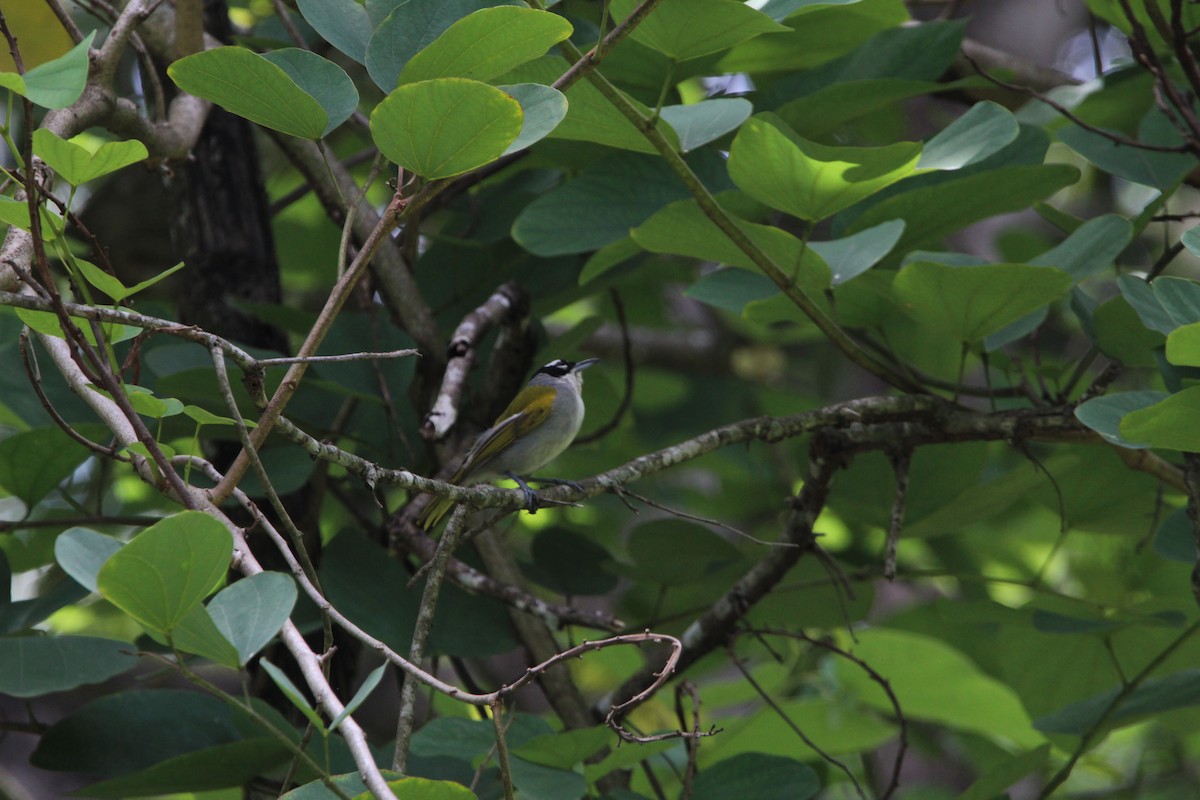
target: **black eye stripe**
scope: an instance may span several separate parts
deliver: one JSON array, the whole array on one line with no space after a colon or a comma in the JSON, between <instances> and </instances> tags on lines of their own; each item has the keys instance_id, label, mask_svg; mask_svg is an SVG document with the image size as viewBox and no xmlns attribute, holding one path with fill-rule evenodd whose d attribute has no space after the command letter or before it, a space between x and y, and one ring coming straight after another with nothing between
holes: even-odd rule
<instances>
[{"instance_id":1,"label":"black eye stripe","mask_svg":"<svg viewBox=\"0 0 1200 800\"><path fill-rule=\"evenodd\" d=\"M571 372L575 365L575 362L565 361L560 359L556 359L542 367L537 374L544 374L553 377L562 377Z\"/></svg>"}]
</instances>

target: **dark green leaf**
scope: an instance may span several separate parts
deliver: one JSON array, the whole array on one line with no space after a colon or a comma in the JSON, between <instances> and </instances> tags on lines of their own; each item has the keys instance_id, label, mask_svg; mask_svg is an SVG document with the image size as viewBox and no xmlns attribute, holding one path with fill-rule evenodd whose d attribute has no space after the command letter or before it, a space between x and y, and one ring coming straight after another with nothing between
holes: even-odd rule
<instances>
[{"instance_id":1,"label":"dark green leaf","mask_svg":"<svg viewBox=\"0 0 1200 800\"><path fill-rule=\"evenodd\" d=\"M806 800L816 795L822 787L816 773L810 767L792 759L756 753L745 753L717 763L700 771L695 780L693 800L727 800L731 798L755 798L759 800Z\"/></svg>"},{"instance_id":2,"label":"dark green leaf","mask_svg":"<svg viewBox=\"0 0 1200 800\"><path fill-rule=\"evenodd\" d=\"M753 111L752 103L742 98L715 98L688 105L678 105L666 106L661 109L661 116L679 136L681 152L686 153L717 139L741 125Z\"/></svg>"},{"instance_id":3,"label":"dark green leaf","mask_svg":"<svg viewBox=\"0 0 1200 800\"><path fill-rule=\"evenodd\" d=\"M85 705L54 724L42 737L31 759L32 764L44 769L114 776L136 771L182 754L238 740L242 737L227 706L219 699L199 692L182 690L126 691L106 696Z\"/></svg>"},{"instance_id":4,"label":"dark green leaf","mask_svg":"<svg viewBox=\"0 0 1200 800\"><path fill-rule=\"evenodd\" d=\"M565 96L555 88L534 83L503 85L496 87L520 103L523 116L521 132L505 151L504 156L526 148L547 136L562 122L568 111L568 104Z\"/></svg>"},{"instance_id":5,"label":"dark green leaf","mask_svg":"<svg viewBox=\"0 0 1200 800\"><path fill-rule=\"evenodd\" d=\"M1068 238L1056 246L1032 259L1029 263L1036 266L1051 266L1068 272L1078 281L1108 268L1128 245L1133 237L1133 228L1128 220L1115 214L1108 214L1089 220L1072 232Z\"/></svg>"},{"instance_id":6,"label":"dark green leaf","mask_svg":"<svg viewBox=\"0 0 1200 800\"><path fill-rule=\"evenodd\" d=\"M1193 168L1195 161L1193 156L1185 152L1177 153L1156 152L1120 144L1098 133L1072 125L1058 132L1061 141L1100 168L1111 174L1131 181L1162 190L1172 187ZM1148 130L1160 131L1157 123L1149 123L1143 129L1144 140L1153 144L1178 144L1178 135L1164 139L1161 134L1156 136L1145 136ZM1161 113L1156 110L1152 113L1161 118Z\"/></svg>"},{"instance_id":7,"label":"dark green leaf","mask_svg":"<svg viewBox=\"0 0 1200 800\"><path fill-rule=\"evenodd\" d=\"M847 232L861 231L892 219L904 219L907 227L896 249L899 253L921 246L936 246L946 236L972 223L999 214L1021 210L1078 180L1079 172L1073 167L1060 164L1049 165L1005 167L899 193L874 205L855 218ZM903 189L906 183L896 188Z\"/></svg>"},{"instance_id":8,"label":"dark green leaf","mask_svg":"<svg viewBox=\"0 0 1200 800\"><path fill-rule=\"evenodd\" d=\"M1102 718L1106 727L1117 727L1129 724L1148 715L1200 704L1200 669L1190 669L1164 677L1147 680L1122 699L1111 713L1107 711L1118 699L1122 689L1114 688L1079 702L1073 703L1035 720L1034 725L1038 730L1048 733L1083 734L1101 724Z\"/></svg>"},{"instance_id":9,"label":"dark green leaf","mask_svg":"<svg viewBox=\"0 0 1200 800\"><path fill-rule=\"evenodd\" d=\"M1128 441L1120 436L1120 420L1128 413L1152 406L1164 400L1168 395L1162 392L1148 391L1132 391L1120 392L1089 399L1075 408L1075 416L1084 424L1098 433L1111 443L1128 448L1140 448L1148 445Z\"/></svg>"},{"instance_id":10,"label":"dark green leaf","mask_svg":"<svg viewBox=\"0 0 1200 800\"><path fill-rule=\"evenodd\" d=\"M627 237L631 229L645 222L651 215L671 202L690 196L677 176L661 159L629 153L618 153L599 160L576 177L547 192L532 202L517 216L512 229L513 238L529 251L542 256L587 252Z\"/></svg>"},{"instance_id":11,"label":"dark green leaf","mask_svg":"<svg viewBox=\"0 0 1200 800\"><path fill-rule=\"evenodd\" d=\"M332 45L361 64L365 62L368 43L372 34L372 26L365 7L354 0L298 0L297 6L307 22Z\"/></svg>"},{"instance_id":12,"label":"dark green leaf","mask_svg":"<svg viewBox=\"0 0 1200 800\"><path fill-rule=\"evenodd\" d=\"M235 582L218 593L208 604L207 610L216 626L227 640L236 647L241 665L244 665L276 635L287 620L296 602L297 591L294 579L289 575L278 572L263 572Z\"/></svg>"},{"instance_id":13,"label":"dark green leaf","mask_svg":"<svg viewBox=\"0 0 1200 800\"><path fill-rule=\"evenodd\" d=\"M1178 508L1168 514L1159 527L1154 542L1154 549L1160 555L1170 560L1190 565L1197 563L1197 547L1191 523L1188 517L1186 508Z\"/></svg>"},{"instance_id":14,"label":"dark green leaf","mask_svg":"<svg viewBox=\"0 0 1200 800\"><path fill-rule=\"evenodd\" d=\"M55 558L64 571L82 586L92 592L98 592L96 579L102 565L122 546L121 542L109 536L82 527L72 527L60 534L55 541Z\"/></svg>"},{"instance_id":15,"label":"dark green leaf","mask_svg":"<svg viewBox=\"0 0 1200 800\"><path fill-rule=\"evenodd\" d=\"M86 684L98 683L134 668L138 660L135 648L127 642L83 636L27 636L0 638L0 693L25 698L71 689Z\"/></svg>"},{"instance_id":16,"label":"dark green leaf","mask_svg":"<svg viewBox=\"0 0 1200 800\"><path fill-rule=\"evenodd\" d=\"M832 272L832 284L836 286L861 274L876 264L890 252L902 236L905 226L904 220L892 220L844 238L830 241L809 242L809 247L818 253L829 266Z\"/></svg>"},{"instance_id":17,"label":"dark green leaf","mask_svg":"<svg viewBox=\"0 0 1200 800\"><path fill-rule=\"evenodd\" d=\"M90 455L88 450L63 434L59 428L51 426L17 433L0 441L0 486L23 501L28 508L32 508L70 475Z\"/></svg>"},{"instance_id":18,"label":"dark green leaf","mask_svg":"<svg viewBox=\"0 0 1200 800\"><path fill-rule=\"evenodd\" d=\"M657 520L640 525L630 536L628 547L634 566L632 573L639 579L667 585L677 585L708 580L711 574L740 559L734 547L712 531L698 524L681 520Z\"/></svg>"},{"instance_id":19,"label":"dark green leaf","mask_svg":"<svg viewBox=\"0 0 1200 800\"><path fill-rule=\"evenodd\" d=\"M551 590L567 595L599 595L607 593L617 586L617 577L605 569L605 563L611 561L611 557L605 549L583 536L568 530L552 527L541 531L535 537L531 546L532 563L525 570L530 579Z\"/></svg>"},{"instance_id":20,"label":"dark green leaf","mask_svg":"<svg viewBox=\"0 0 1200 800\"><path fill-rule=\"evenodd\" d=\"M773 281L760 273L738 268L724 268L704 276L685 291L685 295L718 308L740 315L748 303L777 295L780 291Z\"/></svg>"},{"instance_id":21,"label":"dark green leaf","mask_svg":"<svg viewBox=\"0 0 1200 800\"><path fill-rule=\"evenodd\" d=\"M359 96L354 84L342 68L310 51L297 48L284 48L263 54L263 58L278 67L302 90L319 104L327 120L321 135L326 136L351 116L357 107Z\"/></svg>"},{"instance_id":22,"label":"dark green leaf","mask_svg":"<svg viewBox=\"0 0 1200 800\"><path fill-rule=\"evenodd\" d=\"M266 736L227 743L180 755L149 767L139 772L92 784L80 791L88 797L122 800L129 797L158 796L183 792L198 792L243 786L256 776L285 762L292 752L275 738Z\"/></svg>"}]
</instances>

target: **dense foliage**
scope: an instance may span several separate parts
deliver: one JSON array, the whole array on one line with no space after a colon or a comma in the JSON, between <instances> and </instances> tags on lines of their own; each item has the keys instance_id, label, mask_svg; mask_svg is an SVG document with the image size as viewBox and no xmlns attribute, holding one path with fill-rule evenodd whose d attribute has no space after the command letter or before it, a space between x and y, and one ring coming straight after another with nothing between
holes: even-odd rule
<instances>
[{"instance_id":1,"label":"dense foliage","mask_svg":"<svg viewBox=\"0 0 1200 800\"><path fill-rule=\"evenodd\" d=\"M4 0L0 27L9 49L0 265L0 576L0 684L6 795L267 797L531 798L952 797L1083 795L1177 797L1193 794L1200 757L1200 580L1193 577L1200 517L1200 291L1193 183L1200 151L1200 9L1181 0L1087 0L1085 81L972 41L959 14L974 4L875 0L529 0L178 0L174 3ZM533 515L514 488L441 483L539 364L601 356L587 375L584 435L544 472L580 483L542 488ZM461 502L440 533L415 522L436 493Z\"/></svg>"}]
</instances>

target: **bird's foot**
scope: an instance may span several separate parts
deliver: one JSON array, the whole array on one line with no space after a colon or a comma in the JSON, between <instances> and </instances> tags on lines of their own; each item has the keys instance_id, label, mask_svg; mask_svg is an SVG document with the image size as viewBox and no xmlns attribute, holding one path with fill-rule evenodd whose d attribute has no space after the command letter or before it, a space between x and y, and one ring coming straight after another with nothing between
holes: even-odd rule
<instances>
[{"instance_id":1,"label":"bird's foot","mask_svg":"<svg viewBox=\"0 0 1200 800\"><path fill-rule=\"evenodd\" d=\"M524 479L509 471L506 476L518 484L524 495L525 503L525 509L531 514L535 514L540 507L540 505L536 491L532 489Z\"/></svg>"}]
</instances>

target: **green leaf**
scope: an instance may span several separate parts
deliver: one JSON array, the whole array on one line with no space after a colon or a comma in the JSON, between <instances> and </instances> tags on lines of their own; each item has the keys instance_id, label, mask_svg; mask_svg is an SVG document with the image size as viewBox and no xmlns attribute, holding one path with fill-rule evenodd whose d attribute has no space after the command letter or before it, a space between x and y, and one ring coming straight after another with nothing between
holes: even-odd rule
<instances>
[{"instance_id":1,"label":"green leaf","mask_svg":"<svg viewBox=\"0 0 1200 800\"><path fill-rule=\"evenodd\" d=\"M1175 328L1167 337L1165 354L1168 361L1173 364L1183 366L1200 366L1200 323L1192 323Z\"/></svg>"},{"instance_id":2,"label":"green leaf","mask_svg":"<svg viewBox=\"0 0 1200 800\"><path fill-rule=\"evenodd\" d=\"M322 780L315 780L292 790L281 796L278 800L339 800L338 795L334 794ZM332 782L350 796L354 797L367 789L358 771L344 774L332 776ZM393 780L403 777L398 773L383 769L382 773L385 779Z\"/></svg>"},{"instance_id":3,"label":"green leaf","mask_svg":"<svg viewBox=\"0 0 1200 800\"><path fill-rule=\"evenodd\" d=\"M823 85L776 108L775 112L801 136L814 140L827 140L828 136L847 124L913 97L944 91L963 88L960 81L952 81L944 84L933 81L904 79L893 77L877 77L866 79L847 79Z\"/></svg>"},{"instance_id":4,"label":"green leaf","mask_svg":"<svg viewBox=\"0 0 1200 800\"><path fill-rule=\"evenodd\" d=\"M633 124L597 89L587 81L578 81L564 93L568 103L567 115L551 134L549 138L593 142L612 147L657 155L657 150ZM522 65L503 76L500 82L506 84L529 82L547 85L552 84L564 71L563 62L556 56L547 56ZM655 125L673 146L678 146L678 137L669 124L660 118ZM625 94L625 99L647 118L651 117L651 109Z\"/></svg>"},{"instance_id":5,"label":"green leaf","mask_svg":"<svg viewBox=\"0 0 1200 800\"><path fill-rule=\"evenodd\" d=\"M1119 282L1122 292L1147 325L1169 335L1177 327L1200 322L1200 284L1193 280L1168 276L1159 278L1153 282L1153 300L1149 299L1145 292L1146 282L1130 276L1122 276Z\"/></svg>"},{"instance_id":6,"label":"green leaf","mask_svg":"<svg viewBox=\"0 0 1200 800\"><path fill-rule=\"evenodd\" d=\"M240 664L244 665L277 634L289 617L297 599L297 591L294 579L289 575L278 572L264 572L236 581L221 591L207 604L207 610L217 628L236 649Z\"/></svg>"},{"instance_id":7,"label":"green leaf","mask_svg":"<svg viewBox=\"0 0 1200 800\"><path fill-rule=\"evenodd\" d=\"M842 7L822 8L791 18L785 32L753 38L736 46L722 56L715 66L716 73L748 72L753 73L775 73L814 67L851 53L879 33L908 21L909 16L903 3L885 2L860 2Z\"/></svg>"},{"instance_id":8,"label":"green leaf","mask_svg":"<svg viewBox=\"0 0 1200 800\"><path fill-rule=\"evenodd\" d=\"M169 633L221 580L229 566L233 543L229 531L215 519L201 512L184 511L155 523L109 558L100 570L97 582L101 595L147 627L161 633Z\"/></svg>"},{"instance_id":9,"label":"green leaf","mask_svg":"<svg viewBox=\"0 0 1200 800\"><path fill-rule=\"evenodd\" d=\"M832 285L837 286L861 274L882 260L895 246L903 234L905 224L903 220L892 220L844 238L831 241L809 242L809 247L818 253L829 266L832 272Z\"/></svg>"},{"instance_id":10,"label":"green leaf","mask_svg":"<svg viewBox=\"0 0 1200 800\"><path fill-rule=\"evenodd\" d=\"M1197 548L1191 524L1186 508L1178 508L1167 515L1158 528L1154 542L1154 549L1156 553L1170 560L1192 566L1197 562Z\"/></svg>"},{"instance_id":11,"label":"green leaf","mask_svg":"<svg viewBox=\"0 0 1200 800\"><path fill-rule=\"evenodd\" d=\"M50 129L40 128L33 133L33 151L69 183L76 186L148 158L148 152L144 144L137 140L104 142L93 152L77 142L91 137L75 137L70 140L63 140Z\"/></svg>"},{"instance_id":12,"label":"green leaf","mask_svg":"<svg viewBox=\"0 0 1200 800\"><path fill-rule=\"evenodd\" d=\"M1127 413L1120 421L1119 432L1123 439L1134 442L1144 442L1149 447L1189 452L1200 451L1200 386L1195 386L1171 395L1154 405Z\"/></svg>"},{"instance_id":13,"label":"green leaf","mask_svg":"<svg viewBox=\"0 0 1200 800\"><path fill-rule=\"evenodd\" d=\"M80 97L86 84L89 66L88 56L90 45L96 34L94 30L64 55L33 68L20 77L23 87L12 84L8 87L23 95L36 105L50 109L63 109L75 103Z\"/></svg>"},{"instance_id":14,"label":"green leaf","mask_svg":"<svg viewBox=\"0 0 1200 800\"><path fill-rule=\"evenodd\" d=\"M450 177L482 166L499 158L521 133L523 116L519 103L503 91L479 82L461 78L443 78L401 86L386 97L372 112L370 125L373 138L383 154L395 163L427 179Z\"/></svg>"},{"instance_id":15,"label":"green leaf","mask_svg":"<svg viewBox=\"0 0 1200 800\"><path fill-rule=\"evenodd\" d=\"M549 48L571 36L572 26L563 17L549 12L513 6L501 6L476 11L458 20L429 45L411 58L398 76L400 85L438 78L457 77L488 81L506 73L523 63L543 56Z\"/></svg>"},{"instance_id":16,"label":"green leaf","mask_svg":"<svg viewBox=\"0 0 1200 800\"><path fill-rule=\"evenodd\" d=\"M134 668L138 660L135 647L126 642L85 636L25 636L0 638L0 693L17 697L27 698L72 689L82 685L101 682Z\"/></svg>"},{"instance_id":17,"label":"green leaf","mask_svg":"<svg viewBox=\"0 0 1200 800\"><path fill-rule=\"evenodd\" d=\"M1089 399L1075 408L1075 416L1082 423L1098 433L1109 442L1127 448L1145 448L1146 443L1131 442L1121 436L1120 425L1122 418L1128 413L1153 406L1165 399L1168 395L1164 392L1150 391L1119 392Z\"/></svg>"},{"instance_id":18,"label":"green leaf","mask_svg":"<svg viewBox=\"0 0 1200 800\"><path fill-rule=\"evenodd\" d=\"M1076 182L1081 174L1076 168L1061 164L1004 167L966 176L950 178L940 183L900 192L873 205L854 219L847 229L848 233L861 231L892 219L903 219L906 223L905 232L896 248L897 252L938 245L944 237L972 223L997 215L1026 209L1036 201Z\"/></svg>"},{"instance_id":19,"label":"green leaf","mask_svg":"<svg viewBox=\"0 0 1200 800\"><path fill-rule=\"evenodd\" d=\"M185 792L192 796L196 793L243 786L259 775L286 762L292 752L273 737L261 736L222 744L174 757L135 773L91 784L78 792L88 797L116 800L133 797L172 795Z\"/></svg>"},{"instance_id":20,"label":"green leaf","mask_svg":"<svg viewBox=\"0 0 1200 800\"><path fill-rule=\"evenodd\" d=\"M594 162L578 176L544 193L523 209L513 222L512 237L525 249L542 257L591 251L625 238L629 232L667 204L690 196L680 179L660 158L628 153L617 153Z\"/></svg>"},{"instance_id":21,"label":"green leaf","mask_svg":"<svg viewBox=\"0 0 1200 800\"><path fill-rule=\"evenodd\" d=\"M308 701L304 695L288 677L277 667L265 658L261 658L259 663L279 689L292 703L313 725L323 736L327 735L328 731L320 715Z\"/></svg>"},{"instance_id":22,"label":"green leaf","mask_svg":"<svg viewBox=\"0 0 1200 800\"><path fill-rule=\"evenodd\" d=\"M34 331L59 338L65 338L59 319L54 312L14 308L17 317ZM99 326L106 340L110 343L114 344L131 339L141 333L142 328L111 322L101 322ZM71 318L81 330L85 340L95 347L97 343L90 322L82 318Z\"/></svg>"},{"instance_id":23,"label":"green leaf","mask_svg":"<svg viewBox=\"0 0 1200 800\"><path fill-rule=\"evenodd\" d=\"M193 606L171 632L169 643L182 652L198 655L216 663L236 670L240 666L239 653L228 637L217 628L207 610L203 605L198 604ZM164 644L169 644L166 637L151 630L150 635Z\"/></svg>"},{"instance_id":24,"label":"green leaf","mask_svg":"<svg viewBox=\"0 0 1200 800\"><path fill-rule=\"evenodd\" d=\"M279 68L302 90L319 104L327 119L321 136L326 136L350 117L357 108L359 96L353 82L341 67L310 51L297 48L284 48L266 53L261 56Z\"/></svg>"},{"instance_id":25,"label":"green leaf","mask_svg":"<svg viewBox=\"0 0 1200 800\"><path fill-rule=\"evenodd\" d=\"M644 580L667 586L706 581L712 574L738 559L737 549L716 534L699 524L682 520L665 519L644 523L634 530L628 542L629 553L635 565L632 570L621 570L640 580Z\"/></svg>"},{"instance_id":26,"label":"green leaf","mask_svg":"<svg viewBox=\"0 0 1200 800\"><path fill-rule=\"evenodd\" d=\"M525 83L496 86L520 104L523 116L521 132L513 142L503 151L505 156L526 148L546 137L562 122L568 111L568 103L565 95L551 87L535 83Z\"/></svg>"},{"instance_id":27,"label":"green leaf","mask_svg":"<svg viewBox=\"0 0 1200 800\"><path fill-rule=\"evenodd\" d=\"M928 636L890 629L877 628L861 632L853 654L868 663L888 681L908 719L927 720L1028 748L1040 746L1045 740L1034 728L1027 713L1012 688L984 673L961 652L945 642ZM839 659L834 668L839 680L865 704L887 713L892 713L891 701L879 686L856 665Z\"/></svg>"},{"instance_id":28,"label":"green leaf","mask_svg":"<svg viewBox=\"0 0 1200 800\"><path fill-rule=\"evenodd\" d=\"M398 800L476 800L476 794L459 782L413 777L407 777L399 780L388 781L388 785ZM374 800L376 795L368 791L355 796L354 800Z\"/></svg>"},{"instance_id":29,"label":"green leaf","mask_svg":"<svg viewBox=\"0 0 1200 800\"><path fill-rule=\"evenodd\" d=\"M687 105L664 106L661 110L661 116L679 136L680 151L685 153L698 148L721 137L740 126L753 113L753 104L742 98L714 98Z\"/></svg>"},{"instance_id":30,"label":"green leaf","mask_svg":"<svg viewBox=\"0 0 1200 800\"><path fill-rule=\"evenodd\" d=\"M356 711L366 700L378 685L382 678L388 664L384 663L372 671L368 675L350 702L346 704L341 712L330 722L329 732L335 731L348 716Z\"/></svg>"},{"instance_id":31,"label":"green leaf","mask_svg":"<svg viewBox=\"0 0 1200 800\"><path fill-rule=\"evenodd\" d=\"M917 165L918 169L943 170L956 170L983 160L997 152L1015 140L1019 132L1019 126L1015 117L1004 107L989 101L976 104L925 144Z\"/></svg>"},{"instance_id":32,"label":"green leaf","mask_svg":"<svg viewBox=\"0 0 1200 800\"><path fill-rule=\"evenodd\" d=\"M616 588L618 578L604 567L612 559L607 550L586 537L566 529L552 527L541 531L534 537L530 550L533 563L523 566L523 572L533 581L555 592L572 596L603 595Z\"/></svg>"},{"instance_id":33,"label":"green leaf","mask_svg":"<svg viewBox=\"0 0 1200 800\"><path fill-rule=\"evenodd\" d=\"M214 414L201 407L189 404L183 407L182 413L202 425L236 425L237 421L232 418ZM257 427L257 423L251 420L244 420L245 425L249 428Z\"/></svg>"},{"instance_id":34,"label":"green leaf","mask_svg":"<svg viewBox=\"0 0 1200 800\"><path fill-rule=\"evenodd\" d=\"M513 750L513 755L532 763L566 770L582 763L603 748L612 744L614 740L614 733L604 725L586 728L557 732L536 737Z\"/></svg>"},{"instance_id":35,"label":"green leaf","mask_svg":"<svg viewBox=\"0 0 1200 800\"><path fill-rule=\"evenodd\" d=\"M1070 273L1077 281L1108 268L1129 244L1133 237L1133 227L1127 219L1114 214L1108 214L1087 221L1077 228L1061 243L1030 260L1030 264L1037 266L1051 266Z\"/></svg>"},{"instance_id":36,"label":"green leaf","mask_svg":"<svg viewBox=\"0 0 1200 800\"><path fill-rule=\"evenodd\" d=\"M362 4L351 0L298 0L297 6L304 18L325 40L360 64L365 63L367 49L373 30L367 11Z\"/></svg>"},{"instance_id":37,"label":"green leaf","mask_svg":"<svg viewBox=\"0 0 1200 800\"><path fill-rule=\"evenodd\" d=\"M398 79L406 64L419 52L430 45L457 21L478 10L508 3L494 0L406 0L406 2L383 4L367 3L367 10L370 15L374 6L382 7L386 15L383 20L375 22L375 30L368 45L364 62L372 79L384 93L391 93L398 85Z\"/></svg>"},{"instance_id":38,"label":"green leaf","mask_svg":"<svg viewBox=\"0 0 1200 800\"><path fill-rule=\"evenodd\" d=\"M765 33L786 32L788 28L776 22L766 15L743 3L732 0L663 0L631 33L633 39L677 61L681 61L718 52ZM610 9L615 21L625 20L638 4L636 0L611 0Z\"/></svg>"},{"instance_id":39,"label":"green leaf","mask_svg":"<svg viewBox=\"0 0 1200 800\"><path fill-rule=\"evenodd\" d=\"M1175 709L1185 708L1200 704L1200 669L1190 669L1163 677L1148 679L1124 698L1104 723L1104 729L1120 727L1151 715ZM1121 689L1117 687L1086 699L1068 705L1053 713L1038 718L1033 724L1038 730L1048 733L1083 734L1098 725L1106 711L1120 695Z\"/></svg>"},{"instance_id":40,"label":"green leaf","mask_svg":"<svg viewBox=\"0 0 1200 800\"><path fill-rule=\"evenodd\" d=\"M180 89L213 102L231 112L263 126L296 137L315 140L323 135L329 120L320 103L300 87L283 69L260 55L241 47L226 46L198 53L175 61L168 69L168 74Z\"/></svg>"},{"instance_id":41,"label":"green leaf","mask_svg":"<svg viewBox=\"0 0 1200 800\"><path fill-rule=\"evenodd\" d=\"M1184 231L1180 238L1181 243L1194 255L1200 256L1200 226L1196 226Z\"/></svg>"},{"instance_id":42,"label":"green leaf","mask_svg":"<svg viewBox=\"0 0 1200 800\"><path fill-rule=\"evenodd\" d=\"M0 486L19 499L31 509L69 476L91 454L88 450L67 436L56 425L17 433L0 441ZM98 430L90 428L87 435L100 435Z\"/></svg>"},{"instance_id":43,"label":"green leaf","mask_svg":"<svg viewBox=\"0 0 1200 800\"><path fill-rule=\"evenodd\" d=\"M15 226L23 230L29 231L31 227L28 204L23 200L19 201L13 198L5 196L0 196L0 222ZM53 241L56 237L55 230L62 230L62 219L41 206L39 212L42 234L46 241Z\"/></svg>"},{"instance_id":44,"label":"green leaf","mask_svg":"<svg viewBox=\"0 0 1200 800\"><path fill-rule=\"evenodd\" d=\"M894 291L904 310L923 326L959 341L975 342L1064 295L1071 287L1071 277L1058 269L1020 264L999 264L969 267L960 267L930 262L915 262L902 267L893 284Z\"/></svg>"},{"instance_id":45,"label":"green leaf","mask_svg":"<svg viewBox=\"0 0 1200 800\"><path fill-rule=\"evenodd\" d=\"M1058 132L1059 140L1106 172L1133 182L1163 190L1171 188L1194 167L1195 158L1186 152L1176 153L1150 151L1117 143L1099 133L1072 125ZM1156 123L1143 125L1142 140L1152 144L1174 145L1179 143L1178 135L1163 137ZM1146 135L1149 130L1156 131L1158 135Z\"/></svg>"},{"instance_id":46,"label":"green leaf","mask_svg":"<svg viewBox=\"0 0 1200 800\"><path fill-rule=\"evenodd\" d=\"M137 771L170 758L220 744L238 741L242 736L228 706L218 698L197 691L171 690L130 691L111 694L88 703L57 722L42 736L30 760L34 765L44 769L94 774L109 777Z\"/></svg>"},{"instance_id":47,"label":"green leaf","mask_svg":"<svg viewBox=\"0 0 1200 800\"><path fill-rule=\"evenodd\" d=\"M755 798L759 800L806 800L816 795L821 789L821 783L816 773L808 766L792 759L756 753L746 753L721 761L700 771L694 782L693 800L727 800L731 798Z\"/></svg>"},{"instance_id":48,"label":"green leaf","mask_svg":"<svg viewBox=\"0 0 1200 800\"><path fill-rule=\"evenodd\" d=\"M740 268L724 268L703 276L685 291L684 295L710 305L736 314L741 315L748 303L776 296L780 291L773 281L760 273Z\"/></svg>"},{"instance_id":49,"label":"green leaf","mask_svg":"<svg viewBox=\"0 0 1200 800\"><path fill-rule=\"evenodd\" d=\"M754 270L758 269L750 257L739 248L703 213L694 200L684 200L668 205L630 233L635 241L644 248L652 252L689 256ZM780 228L735 219L735 224L745 233L779 266L788 273L817 264L827 270L820 258L811 248L805 248L800 240Z\"/></svg>"},{"instance_id":50,"label":"green leaf","mask_svg":"<svg viewBox=\"0 0 1200 800\"><path fill-rule=\"evenodd\" d=\"M991 800L1002 794L1020 780L1033 773L1042 771L1048 764L1051 750L1051 745L1047 743L1036 748L1019 754L1005 757L982 774L967 790L958 796L957 800Z\"/></svg>"},{"instance_id":51,"label":"green leaf","mask_svg":"<svg viewBox=\"0 0 1200 800\"><path fill-rule=\"evenodd\" d=\"M103 564L122 547L123 543L109 536L82 527L72 527L60 534L55 541L55 557L57 562L69 576L82 586L92 592L98 592L97 576Z\"/></svg>"},{"instance_id":52,"label":"green leaf","mask_svg":"<svg viewBox=\"0 0 1200 800\"><path fill-rule=\"evenodd\" d=\"M911 174L920 155L920 146L912 143L901 143L878 148L830 147L805 140L796 135L774 114L759 114L747 121L734 139L728 161L729 174L738 187L761 202L811 222L823 220Z\"/></svg>"}]
</instances>

